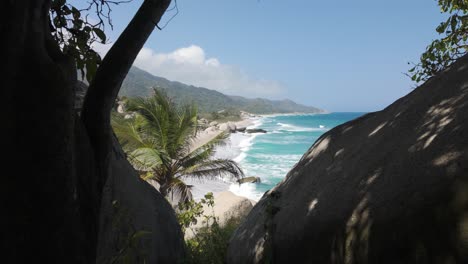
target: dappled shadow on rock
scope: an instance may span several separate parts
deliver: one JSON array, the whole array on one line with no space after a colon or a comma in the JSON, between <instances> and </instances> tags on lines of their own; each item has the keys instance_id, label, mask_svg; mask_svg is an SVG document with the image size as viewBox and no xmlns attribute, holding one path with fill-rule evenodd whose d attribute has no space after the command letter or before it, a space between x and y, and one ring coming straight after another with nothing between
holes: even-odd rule
<instances>
[{"instance_id":1,"label":"dappled shadow on rock","mask_svg":"<svg viewBox=\"0 0 468 264\"><path fill-rule=\"evenodd\" d=\"M286 263L294 260L298 263L468 263L468 57L464 56L448 70L431 79L426 83L381 111L369 114L337 127L322 135L289 173L285 179L262 198L233 236L228 253L228 263L259 263L271 260L276 263Z\"/></svg>"}]
</instances>

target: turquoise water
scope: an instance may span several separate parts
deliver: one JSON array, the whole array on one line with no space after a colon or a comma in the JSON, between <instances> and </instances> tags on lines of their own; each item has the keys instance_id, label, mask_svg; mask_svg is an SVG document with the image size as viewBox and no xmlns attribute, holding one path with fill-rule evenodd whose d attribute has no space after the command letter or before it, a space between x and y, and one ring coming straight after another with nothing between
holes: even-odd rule
<instances>
[{"instance_id":1,"label":"turquoise water","mask_svg":"<svg viewBox=\"0 0 468 264\"><path fill-rule=\"evenodd\" d=\"M324 133L334 127L363 115L365 113L332 113L328 114L308 115L288 115L270 116L264 117L256 121L255 127L264 129L269 132L265 134L256 134L240 141L240 153L235 159L240 165L244 171L246 176L255 176L261 178L261 183L236 185L232 185L230 190L240 195L246 196L257 201L262 196L264 192L272 188L283 179L293 166L299 161L302 156L319 137Z\"/></svg>"}]
</instances>

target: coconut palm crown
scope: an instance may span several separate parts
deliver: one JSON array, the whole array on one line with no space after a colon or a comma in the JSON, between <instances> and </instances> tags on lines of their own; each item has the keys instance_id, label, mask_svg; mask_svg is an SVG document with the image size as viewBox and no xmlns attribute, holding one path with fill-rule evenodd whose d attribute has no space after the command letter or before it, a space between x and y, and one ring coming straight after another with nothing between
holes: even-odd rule
<instances>
[{"instance_id":1,"label":"coconut palm crown","mask_svg":"<svg viewBox=\"0 0 468 264\"><path fill-rule=\"evenodd\" d=\"M245 175L235 161L227 159L213 159L215 147L223 144L228 135L227 133L221 133L206 143L194 149L193 143L197 133L197 108L193 105L187 105L179 106L173 103L169 97L161 91L154 89L154 93L151 97L130 99L126 105L127 110L135 113L135 117L126 119L118 115L114 116L112 122L113 128L129 159L133 166L139 171L141 176L153 179L160 185L160 193L165 196L172 192L180 195L182 201L192 200L191 187L182 180L187 177L193 177L201 180L216 178L220 176L228 176L239 179Z\"/></svg>"}]
</instances>

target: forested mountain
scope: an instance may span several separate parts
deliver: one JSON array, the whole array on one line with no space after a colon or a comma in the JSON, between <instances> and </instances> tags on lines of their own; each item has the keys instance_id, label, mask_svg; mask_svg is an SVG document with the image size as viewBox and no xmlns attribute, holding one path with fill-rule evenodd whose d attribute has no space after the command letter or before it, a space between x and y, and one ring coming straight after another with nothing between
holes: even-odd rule
<instances>
[{"instance_id":1,"label":"forested mountain","mask_svg":"<svg viewBox=\"0 0 468 264\"><path fill-rule=\"evenodd\" d=\"M136 96L149 96L153 87L158 87L164 89L169 96L177 102L193 102L197 104L200 112L210 112L219 111L225 109L236 109L259 114L282 113L291 113L295 112L308 113L321 113L323 110L313 107L306 106L298 104L290 100L271 100L260 98L251 99L239 96L232 96L226 95L217 91L185 84L178 82L166 80L168 79L155 76L138 68L133 67L130 71L122 85L120 92L121 96L135 97Z\"/></svg>"}]
</instances>

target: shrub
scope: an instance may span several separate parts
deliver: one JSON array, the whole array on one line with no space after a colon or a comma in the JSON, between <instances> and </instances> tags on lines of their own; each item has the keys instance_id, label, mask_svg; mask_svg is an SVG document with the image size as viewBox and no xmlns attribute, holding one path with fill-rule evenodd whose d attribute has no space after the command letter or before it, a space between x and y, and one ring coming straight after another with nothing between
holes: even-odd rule
<instances>
[{"instance_id":1,"label":"shrub","mask_svg":"<svg viewBox=\"0 0 468 264\"><path fill-rule=\"evenodd\" d=\"M203 211L203 207L205 204L209 208L213 209L214 205L214 198L212 193L208 193L200 202L191 201L187 203L179 204L178 218L184 232L193 224L197 224L197 218L203 218L203 227L194 232L194 237L185 241L187 253L186 258L184 263L189 264L204 263L211 264L225 263L226 254L230 238L242 219L238 217L233 217L227 220L224 225L220 225L218 219L212 213L210 214Z\"/></svg>"}]
</instances>

